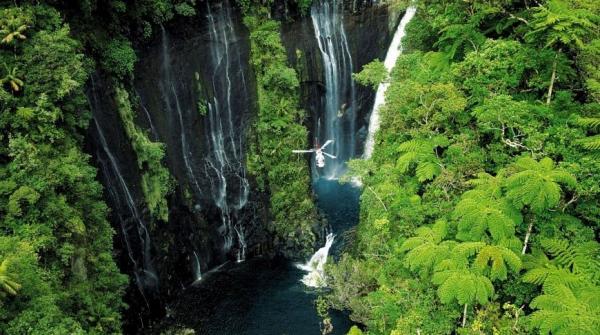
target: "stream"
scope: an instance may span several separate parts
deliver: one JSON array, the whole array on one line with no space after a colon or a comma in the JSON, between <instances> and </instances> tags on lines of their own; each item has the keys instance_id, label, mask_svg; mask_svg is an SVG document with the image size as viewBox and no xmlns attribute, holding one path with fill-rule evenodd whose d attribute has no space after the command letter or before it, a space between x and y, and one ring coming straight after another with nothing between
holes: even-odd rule
<instances>
[{"instance_id":1,"label":"stream","mask_svg":"<svg viewBox=\"0 0 600 335\"><path fill-rule=\"evenodd\" d=\"M305 335L320 334L320 320L313 303L321 290L305 286L300 280L306 273L288 260L282 259L269 260L263 259L251 259L242 263L229 263L218 270L204 275L202 281L188 288L174 304L168 307L168 315L159 328L190 328L195 330L196 334L227 335ZM343 247L343 234L358 222L358 205L360 190L348 184L340 185L337 181L320 178L315 181L313 186L317 197L317 204L327 218L332 232L337 236L329 254L336 258ZM330 315L333 322L333 334L338 335L346 334L352 323L345 312L331 310Z\"/></svg>"}]
</instances>

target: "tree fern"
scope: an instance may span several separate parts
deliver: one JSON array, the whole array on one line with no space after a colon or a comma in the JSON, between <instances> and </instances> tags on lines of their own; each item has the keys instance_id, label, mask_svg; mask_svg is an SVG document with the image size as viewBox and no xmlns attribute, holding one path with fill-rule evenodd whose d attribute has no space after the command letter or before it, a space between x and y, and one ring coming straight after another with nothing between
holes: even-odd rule
<instances>
[{"instance_id":1,"label":"tree fern","mask_svg":"<svg viewBox=\"0 0 600 335\"><path fill-rule=\"evenodd\" d=\"M566 240L547 239L540 242L551 258L538 251L526 256L525 266L531 269L524 275L523 281L542 285L543 294L533 299L530 306L536 310L530 316L531 325L539 330L541 334L597 334L597 330L600 329L600 288L598 284L598 275L600 268L598 256L600 249L599 244L595 241L571 246Z\"/></svg>"},{"instance_id":2,"label":"tree fern","mask_svg":"<svg viewBox=\"0 0 600 335\"><path fill-rule=\"evenodd\" d=\"M563 335L580 334L587 334L592 335L597 334L600 327L600 288L596 286L589 286L584 288L572 289L564 285L556 285L550 293L545 289L543 294L533 299L529 307L536 309L529 317L531 325L539 330L541 334Z\"/></svg>"},{"instance_id":3,"label":"tree fern","mask_svg":"<svg viewBox=\"0 0 600 335\"><path fill-rule=\"evenodd\" d=\"M475 303L484 304L490 300L494 293L494 288L491 282L486 276L472 272L468 269L462 268L455 268L437 272L432 276L432 282L439 287L437 292L441 302L445 304L449 304L455 301L462 305Z\"/></svg>"},{"instance_id":4,"label":"tree fern","mask_svg":"<svg viewBox=\"0 0 600 335\"><path fill-rule=\"evenodd\" d=\"M600 283L600 243L592 241L571 246L567 240L549 239L544 239L541 243L543 248L553 257L553 262L559 266L566 268L576 274L582 275L597 284Z\"/></svg>"},{"instance_id":5,"label":"tree fern","mask_svg":"<svg viewBox=\"0 0 600 335\"><path fill-rule=\"evenodd\" d=\"M597 27L594 21L592 13L588 10L575 8L568 3L570 2L563 0L551 0L544 6L534 7L533 19L531 23L533 30L529 32L525 35L526 39L533 41L541 38L545 40L546 46L563 45L573 45L577 47L583 47L585 38L591 35Z\"/></svg>"},{"instance_id":6,"label":"tree fern","mask_svg":"<svg viewBox=\"0 0 600 335\"><path fill-rule=\"evenodd\" d=\"M600 129L600 117L582 117L576 120L578 125L591 129L596 130Z\"/></svg>"},{"instance_id":7,"label":"tree fern","mask_svg":"<svg viewBox=\"0 0 600 335\"><path fill-rule=\"evenodd\" d=\"M498 198L483 191L477 190L473 190L465 193L453 212L453 217L457 220L458 224L457 239L467 241L492 240L497 242L514 237L515 231L515 225L522 223L522 217L520 212L506 199L502 198Z\"/></svg>"},{"instance_id":8,"label":"tree fern","mask_svg":"<svg viewBox=\"0 0 600 335\"><path fill-rule=\"evenodd\" d=\"M481 249L474 260L473 267L490 278L492 280L503 280L507 279L508 271L509 269L515 272L520 270L522 265L521 260L518 255L511 250L505 247L496 245L487 245Z\"/></svg>"},{"instance_id":9,"label":"tree fern","mask_svg":"<svg viewBox=\"0 0 600 335\"><path fill-rule=\"evenodd\" d=\"M400 172L405 173L410 169L413 164L416 164L415 174L420 182L431 180L442 172L441 160L436 155L435 148L447 146L447 140L440 137L425 140L421 139L414 139L403 143L397 148L402 154L398 159L396 165Z\"/></svg>"},{"instance_id":10,"label":"tree fern","mask_svg":"<svg viewBox=\"0 0 600 335\"><path fill-rule=\"evenodd\" d=\"M468 191L464 193L467 195L471 192L484 192L490 196L498 198L502 196L502 187L504 186L505 180L504 176L500 173L495 176L489 174L484 172L476 174L476 178L472 179L467 182L469 185L474 186L474 190Z\"/></svg>"},{"instance_id":11,"label":"tree fern","mask_svg":"<svg viewBox=\"0 0 600 335\"><path fill-rule=\"evenodd\" d=\"M443 260L449 257L452 250L456 243L452 241L446 241L442 242L446 235L447 231L447 225L445 221L439 221L431 227L421 227L417 229L416 236L407 239L401 246L399 252L406 252L404 259L404 263L410 270L419 272L421 276L425 276L431 273L435 266Z\"/></svg>"},{"instance_id":12,"label":"tree fern","mask_svg":"<svg viewBox=\"0 0 600 335\"><path fill-rule=\"evenodd\" d=\"M524 157L517 160L514 166L518 172L508 178L506 184L507 191L506 195L519 209L527 205L535 212L539 213L558 204L561 196L561 184L571 187L575 187L576 181L574 176L564 170L554 167L554 162L549 158L544 158L538 162L532 158L528 157Z\"/></svg>"}]
</instances>

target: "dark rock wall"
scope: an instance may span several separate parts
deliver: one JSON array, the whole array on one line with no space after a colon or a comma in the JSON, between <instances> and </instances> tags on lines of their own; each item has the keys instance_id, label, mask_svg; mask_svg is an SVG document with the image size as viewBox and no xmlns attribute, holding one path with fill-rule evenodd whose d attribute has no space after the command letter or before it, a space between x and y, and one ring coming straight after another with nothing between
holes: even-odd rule
<instances>
[{"instance_id":1,"label":"dark rock wall","mask_svg":"<svg viewBox=\"0 0 600 335\"><path fill-rule=\"evenodd\" d=\"M133 82L126 84L135 111L137 126L146 130L150 139L166 144L166 165L177 182L176 190L169 198L169 223L159 222L152 218L145 205L136 157L121 123L111 81L100 74L94 75L88 86L88 95L94 118L89 130L88 147L99 169L99 177L105 188L105 196L111 209L110 217L116 232L115 249L122 271L132 277L126 300L130 307L126 314L126 332L132 333L150 320L163 315L166 303L191 285L197 276L196 261L200 263L201 273L227 262L233 262L240 246L235 243L230 249L224 248L221 210L214 202L214 176L208 171L205 158L211 155L209 123L198 107L215 96L213 78L226 74L213 68L214 58L210 45L216 43L209 30L207 2L199 2L196 17L179 17L164 26L162 33L159 26L152 41L137 48L138 61ZM317 46L310 16L303 17L279 1L274 8L274 16L282 20L282 36L291 65L296 68L300 77L302 102L312 118L306 123L311 129L318 114L319 101L324 92L322 60ZM344 22L356 72L375 58L383 59L399 17L398 13L390 13L385 6L372 5L370 1L347 1ZM232 120L236 134L241 134L240 147L245 150L244 140L256 111L256 86L250 65L248 33L237 10L231 9L231 23L236 38L227 40L227 48L237 51L236 79L231 84L234 113ZM247 257L277 254L277 248L268 232L268 195L258 192L249 177L249 196L244 208L232 212L231 220L244 228ZM359 141L363 142L374 94L370 89L357 86ZM218 11L223 6L230 6L227 2L213 1L210 9ZM241 189L232 186L229 196L235 198ZM182 145L182 131L185 135L187 146ZM165 51L169 68L165 71ZM100 128L107 148L100 137ZM133 210L128 198L133 200Z\"/></svg>"},{"instance_id":2,"label":"dark rock wall","mask_svg":"<svg viewBox=\"0 0 600 335\"><path fill-rule=\"evenodd\" d=\"M364 65L378 58L383 60L395 29L401 17L399 12L389 10L388 6L382 5L372 5L370 1L344 1L344 26L353 62L354 71L359 72ZM308 124L312 131L316 120L322 113L321 97L325 94L325 83L322 57L318 47L310 15L303 17L296 17L295 21L285 19L282 28L282 35L290 63L297 70L301 84L301 98L303 106L311 117ZM367 135L368 127L368 121L375 94L371 88L357 85L357 112L356 117L357 141L356 146L358 155L362 154L363 145Z\"/></svg>"}]
</instances>

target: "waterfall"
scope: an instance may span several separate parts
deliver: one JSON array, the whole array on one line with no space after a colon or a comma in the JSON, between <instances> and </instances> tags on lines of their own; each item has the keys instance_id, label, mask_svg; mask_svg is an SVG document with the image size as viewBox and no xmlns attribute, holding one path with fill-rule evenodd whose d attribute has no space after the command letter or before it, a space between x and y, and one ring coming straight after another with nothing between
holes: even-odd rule
<instances>
[{"instance_id":1,"label":"waterfall","mask_svg":"<svg viewBox=\"0 0 600 335\"><path fill-rule=\"evenodd\" d=\"M161 24L162 68L163 74L159 83L161 87L162 95L167 112L171 115L175 114L179 124L179 136L181 151L187 175L191 184L191 188L197 196L201 196L201 189L196 175L192 166L193 162L192 160L190 147L187 139L186 130L184 119L184 112L181 108L181 104L171 75L172 71L171 66L171 61L168 49L169 40L166 31Z\"/></svg>"},{"instance_id":2,"label":"waterfall","mask_svg":"<svg viewBox=\"0 0 600 335\"><path fill-rule=\"evenodd\" d=\"M133 272L139 290L145 300L144 287L154 287L158 285L158 278L152 263L151 252L151 242L148 230L145 223L141 217L130 190L121 172L116 158L110 150L102 129L94 117L93 121L97 131L99 141L105 154L108 159L108 163L98 155L99 162L104 174L109 181L109 185L108 189L111 196L119 207L124 202L130 217L126 218L120 216L119 221L122 234L128 256L133 266ZM134 231L141 249L138 251L142 256L142 266L138 264L136 253L132 245L132 238L129 231ZM114 185L115 178L118 183ZM123 197L119 196L120 193Z\"/></svg>"},{"instance_id":3,"label":"waterfall","mask_svg":"<svg viewBox=\"0 0 600 335\"><path fill-rule=\"evenodd\" d=\"M196 251L193 252L194 256L194 266L193 271L194 269L194 282L198 282L199 281L202 279L201 266L199 258Z\"/></svg>"},{"instance_id":4,"label":"waterfall","mask_svg":"<svg viewBox=\"0 0 600 335\"><path fill-rule=\"evenodd\" d=\"M336 236L331 233L327 235L325 245L318 250L310 259L307 263L303 264L297 264L296 266L300 269L308 272L301 280L306 286L313 287L322 287L326 286L325 270L324 267L326 263L329 252Z\"/></svg>"},{"instance_id":5,"label":"waterfall","mask_svg":"<svg viewBox=\"0 0 600 335\"><path fill-rule=\"evenodd\" d=\"M139 93L136 88L136 94L140 99L140 105L142 109L150 127L150 132L154 141L158 141L159 140L159 136L157 131L154 125L150 114L143 101Z\"/></svg>"},{"instance_id":6,"label":"waterfall","mask_svg":"<svg viewBox=\"0 0 600 335\"><path fill-rule=\"evenodd\" d=\"M380 126L379 110L385 103L385 92L389 86L389 82L383 82L378 87L369 122L368 136L365 143L364 154L363 153L365 159L369 159L373 154L375 139L375 135ZM386 56L384 63L385 67L390 74L398 58L403 53L402 40L406 33L406 27L416 13L416 8L411 6L406 11L398 26Z\"/></svg>"},{"instance_id":7,"label":"waterfall","mask_svg":"<svg viewBox=\"0 0 600 335\"><path fill-rule=\"evenodd\" d=\"M356 98L355 85L352 78L353 68L352 59L343 24L343 14L342 1L334 0L318 0L311 9L311 17L318 46L322 57L326 92L321 105L320 117L316 121L316 136L320 145L329 140L335 141L327 151L338 157L334 160L327 158L327 162L321 174L328 178L335 178L343 172L344 162L355 155L356 111Z\"/></svg>"},{"instance_id":8,"label":"waterfall","mask_svg":"<svg viewBox=\"0 0 600 335\"><path fill-rule=\"evenodd\" d=\"M231 16L231 10L228 5L219 7L214 14L207 2L207 12L209 37L211 80L212 97L207 100L206 135L210 151L205 160L207 173L211 176L211 185L214 203L220 209L222 225L221 230L225 240L224 249L228 250L233 246L233 238L237 238L238 249L237 256L237 261L244 261L246 252L246 244L244 230L240 222L233 223L232 215L244 207L247 201L249 192L249 186L244 165L244 155L243 144L245 128L241 111L246 110L249 103L247 99L246 80L243 73L240 49L236 46L237 38ZM233 83L241 83L241 91L234 91Z\"/></svg>"}]
</instances>

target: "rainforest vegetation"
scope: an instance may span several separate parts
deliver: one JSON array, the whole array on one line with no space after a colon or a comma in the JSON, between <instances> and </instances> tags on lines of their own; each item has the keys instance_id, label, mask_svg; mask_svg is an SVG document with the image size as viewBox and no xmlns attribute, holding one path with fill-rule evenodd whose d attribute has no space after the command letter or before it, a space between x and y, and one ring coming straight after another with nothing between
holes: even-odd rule
<instances>
[{"instance_id":1,"label":"rainforest vegetation","mask_svg":"<svg viewBox=\"0 0 600 335\"><path fill-rule=\"evenodd\" d=\"M317 301L319 316L328 319L328 309L346 310L357 324L348 334L600 334L600 59L600 2L593 0L418 0L416 17L408 24L403 53L389 76L380 60L369 64L353 76L358 83L376 89L379 83L389 83L373 158L350 160L346 180L361 179L360 224L345 238L350 241L340 257L326 268L329 287ZM109 221L110 213L86 137L93 124L87 92L92 76L104 76L132 150L134 166L141 176L142 201L154 226L173 224L169 209L178 183L166 165L166 147L135 122L140 100L134 89L134 70L140 52L171 19L196 16L200 0L158 0L0 1L0 334L122 334L126 290L135 280L118 267L115 229ZM254 185L268 200L269 232L291 252L313 248L316 239L312 230L319 218L310 189L310 166L303 157L290 155L290 149L308 147L307 112L300 107L298 72L289 66L274 8L282 2L271 0L232 0L239 9L249 40L250 65L256 85L256 115L250 122L245 165ZM283 1L303 16L310 12L311 0ZM402 9L412 4L399 0L387 2ZM203 102L197 106L203 118L207 112Z\"/></svg>"},{"instance_id":2,"label":"rainforest vegetation","mask_svg":"<svg viewBox=\"0 0 600 335\"><path fill-rule=\"evenodd\" d=\"M598 83L600 71L600 4L592 0L551 0L547 1L417 1L417 16L408 24L403 53L387 81L391 83L381 115L383 125L377 136L373 159L350 161L351 175L360 177L364 186L361 201L360 225L355 230L353 245L336 265L330 267L332 292L327 296L331 307L350 310L352 319L366 325L366 334L599 334L600 328L600 186L600 87ZM366 86L382 81L381 63L372 63L355 77ZM355 327L350 333L359 334L361 330Z\"/></svg>"},{"instance_id":3,"label":"rainforest vegetation","mask_svg":"<svg viewBox=\"0 0 600 335\"><path fill-rule=\"evenodd\" d=\"M97 180L97 173L84 149L84 136L88 127L94 127L85 90L93 73L104 73L112 82L111 94L115 99L118 113L135 154L147 208L156 220L167 222L169 217L167 199L174 187L174 180L163 164L165 153L163 143L151 141L148 133L135 124L134 109L139 102L131 86L137 56L134 47L147 41L157 32L161 24L177 16L194 16L196 1L150 0L127 3L123 1L81 1L77 2L45 1L0 1L0 220L0 334L108 334L121 332L121 313L127 308L122 299L128 280L116 266L112 240L115 233L107 219L109 211L102 197L102 187ZM282 156L281 146L305 146L307 137L297 96L298 81L294 71L286 66L285 54L279 38L277 22L268 18L269 3L240 2L247 16L246 23L252 34L253 61L259 86L259 112L248 159L248 169L256 178L260 188L270 192L273 217L272 229L283 241L290 240L304 248L312 246L314 238L309 228L317 217L311 197L308 168L305 161L288 155ZM298 5L305 11L311 3L304 1Z\"/></svg>"}]
</instances>

